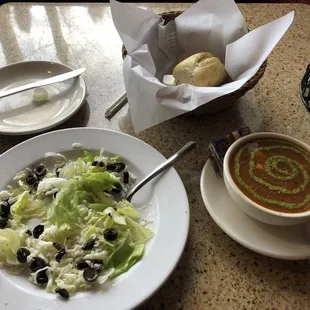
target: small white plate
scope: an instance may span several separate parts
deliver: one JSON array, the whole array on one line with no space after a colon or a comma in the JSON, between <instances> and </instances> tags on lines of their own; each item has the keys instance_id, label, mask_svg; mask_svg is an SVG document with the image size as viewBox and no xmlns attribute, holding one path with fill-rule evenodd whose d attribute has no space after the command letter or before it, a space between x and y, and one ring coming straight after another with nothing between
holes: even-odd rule
<instances>
[{"instance_id":1,"label":"small white plate","mask_svg":"<svg viewBox=\"0 0 310 310\"><path fill-rule=\"evenodd\" d=\"M183 251L187 238L189 226L189 207L187 195L182 182L175 169L171 168L141 189L133 198L134 205L138 207L143 219L152 219L153 221L148 227L156 234L147 244L144 257L127 272L120 276L103 290L78 293L65 302L59 299L55 294L49 293L29 282L25 277L9 274L0 268L0 309L13 310L21 309L26 310L58 310L62 309L71 310L100 309L118 310L131 309L137 306L156 292L173 271ZM122 133L101 129L80 128L55 131L44 134L28 140L14 147L0 156L0 169L1 173L0 186L0 191L10 182L17 172L35 163L47 152L65 152L69 151L67 156L76 158L82 153L82 149L100 150L103 145L106 152L120 155L124 160L133 174L137 176L137 181L142 178L165 160L164 156L144 142L128 135ZM71 144L79 142L82 146L81 150L73 148Z\"/></svg>"},{"instance_id":2,"label":"small white plate","mask_svg":"<svg viewBox=\"0 0 310 310\"><path fill-rule=\"evenodd\" d=\"M244 213L239 207L235 205L226 189L223 179L217 177L210 160L208 160L203 169L200 182L202 197L205 205L210 215L219 227L228 235L237 242L249 249L261 254L272 257L289 260L310 259L310 223L287 227L281 227L269 225L255 220Z\"/></svg>"},{"instance_id":3,"label":"small white plate","mask_svg":"<svg viewBox=\"0 0 310 310\"><path fill-rule=\"evenodd\" d=\"M42 131L53 127L63 122L76 113L83 103L86 95L86 86L83 79L80 75L79 77L55 84L44 86L49 94L49 100L45 103L34 103L32 100L34 89L29 90L0 99L0 133L14 135L19 134L28 134ZM0 68L0 90L9 89L71 71L74 70L66 65L57 63L44 61L27 61L13 64Z\"/></svg>"}]
</instances>

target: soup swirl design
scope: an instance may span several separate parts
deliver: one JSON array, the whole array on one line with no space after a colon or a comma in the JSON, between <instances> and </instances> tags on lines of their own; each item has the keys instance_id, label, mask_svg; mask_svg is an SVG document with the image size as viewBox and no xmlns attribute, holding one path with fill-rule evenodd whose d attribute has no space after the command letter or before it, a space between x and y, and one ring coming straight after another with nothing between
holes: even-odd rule
<instances>
[{"instance_id":1,"label":"soup swirl design","mask_svg":"<svg viewBox=\"0 0 310 310\"><path fill-rule=\"evenodd\" d=\"M304 149L294 144L284 140L267 138L254 140L241 146L233 156L229 163L229 169L235 183L242 192L249 198L263 207L276 211L288 213L298 213L310 210L310 153Z\"/></svg>"}]
</instances>

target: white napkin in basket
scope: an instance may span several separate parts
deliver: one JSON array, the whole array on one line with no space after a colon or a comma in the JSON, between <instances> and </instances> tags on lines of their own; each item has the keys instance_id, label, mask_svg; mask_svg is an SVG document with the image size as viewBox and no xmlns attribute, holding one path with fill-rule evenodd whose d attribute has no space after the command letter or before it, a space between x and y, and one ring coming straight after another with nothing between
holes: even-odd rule
<instances>
[{"instance_id":1,"label":"white napkin in basket","mask_svg":"<svg viewBox=\"0 0 310 310\"><path fill-rule=\"evenodd\" d=\"M294 11L274 21L260 27L248 33L242 14L233 0L200 0L174 20L165 25L161 17L149 10L142 9L132 4L120 3L114 0L110 0L112 16L116 28L128 52L123 68L125 85L132 120L136 132L140 131L192 110L216 98L234 91L238 89L254 75L275 46L287 30L294 18ZM226 70L233 81L218 87L196 87L186 84L175 86L167 86L162 83L163 75L172 73L172 69L176 64L192 54L204 51L210 52L221 58L225 65Z\"/></svg>"}]
</instances>

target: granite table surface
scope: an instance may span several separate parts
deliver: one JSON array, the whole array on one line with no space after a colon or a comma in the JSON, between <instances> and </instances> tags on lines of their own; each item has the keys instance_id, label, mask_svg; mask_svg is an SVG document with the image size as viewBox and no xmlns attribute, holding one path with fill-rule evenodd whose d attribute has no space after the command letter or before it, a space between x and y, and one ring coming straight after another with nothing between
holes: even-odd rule
<instances>
[{"instance_id":1,"label":"granite table surface","mask_svg":"<svg viewBox=\"0 0 310 310\"><path fill-rule=\"evenodd\" d=\"M206 160L206 149L210 141L227 133L244 124L250 125L253 131L271 131L288 134L310 144L310 114L301 103L298 90L299 83L310 59L310 6L302 4L240 4L239 7L251 29L282 16L295 10L295 21L270 55L265 74L256 87L248 93L228 110L212 116L196 116L184 115L173 119L137 134L134 132L127 106L120 111L110 122L104 118L105 109L124 91L122 72L121 41L113 25L109 4L61 4L9 3L0 7L0 67L19 61L36 60L46 60L60 62L75 68L84 66L87 70L84 76L88 89L87 101L75 116L55 129L86 126L112 129L133 135L148 143L168 157L189 140L197 141L197 149L175 166L185 185L189 198L191 214L190 231L185 251L176 269L163 287L140 308L143 309L310 309L310 270L308 261L287 261L270 258L257 254L236 243L221 230L210 217L204 206L199 189L199 181L202 168ZM158 13L166 11L186 9L190 4L154 4L140 4L149 7ZM0 152L4 151L30 136L0 136ZM5 308L0 299L0 310Z\"/></svg>"}]
</instances>

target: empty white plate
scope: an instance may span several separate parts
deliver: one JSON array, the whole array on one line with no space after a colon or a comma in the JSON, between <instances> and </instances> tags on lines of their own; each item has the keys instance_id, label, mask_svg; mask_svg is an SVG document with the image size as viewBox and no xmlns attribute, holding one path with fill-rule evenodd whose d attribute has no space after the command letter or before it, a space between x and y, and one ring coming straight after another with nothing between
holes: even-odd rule
<instances>
[{"instance_id":1,"label":"empty white plate","mask_svg":"<svg viewBox=\"0 0 310 310\"><path fill-rule=\"evenodd\" d=\"M310 223L302 224L289 227L282 227L269 225L255 220L244 213L239 207L235 205L226 189L223 179L217 177L210 160L208 160L203 169L200 182L202 197L205 205L210 215L220 228L228 235L237 242L249 249L264 255L276 258L291 260L306 259L310 258Z\"/></svg>"},{"instance_id":2,"label":"empty white plate","mask_svg":"<svg viewBox=\"0 0 310 310\"><path fill-rule=\"evenodd\" d=\"M29 90L0 99L0 133L5 134L26 134L38 132L51 128L63 122L73 115L82 106L86 93L86 86L83 79L80 75L79 77L55 84L44 86L49 94L49 100L44 103L34 103L32 100L34 89ZM30 61L17 63L0 68L0 89L5 90L20 86L74 70L66 65L45 61Z\"/></svg>"}]
</instances>

